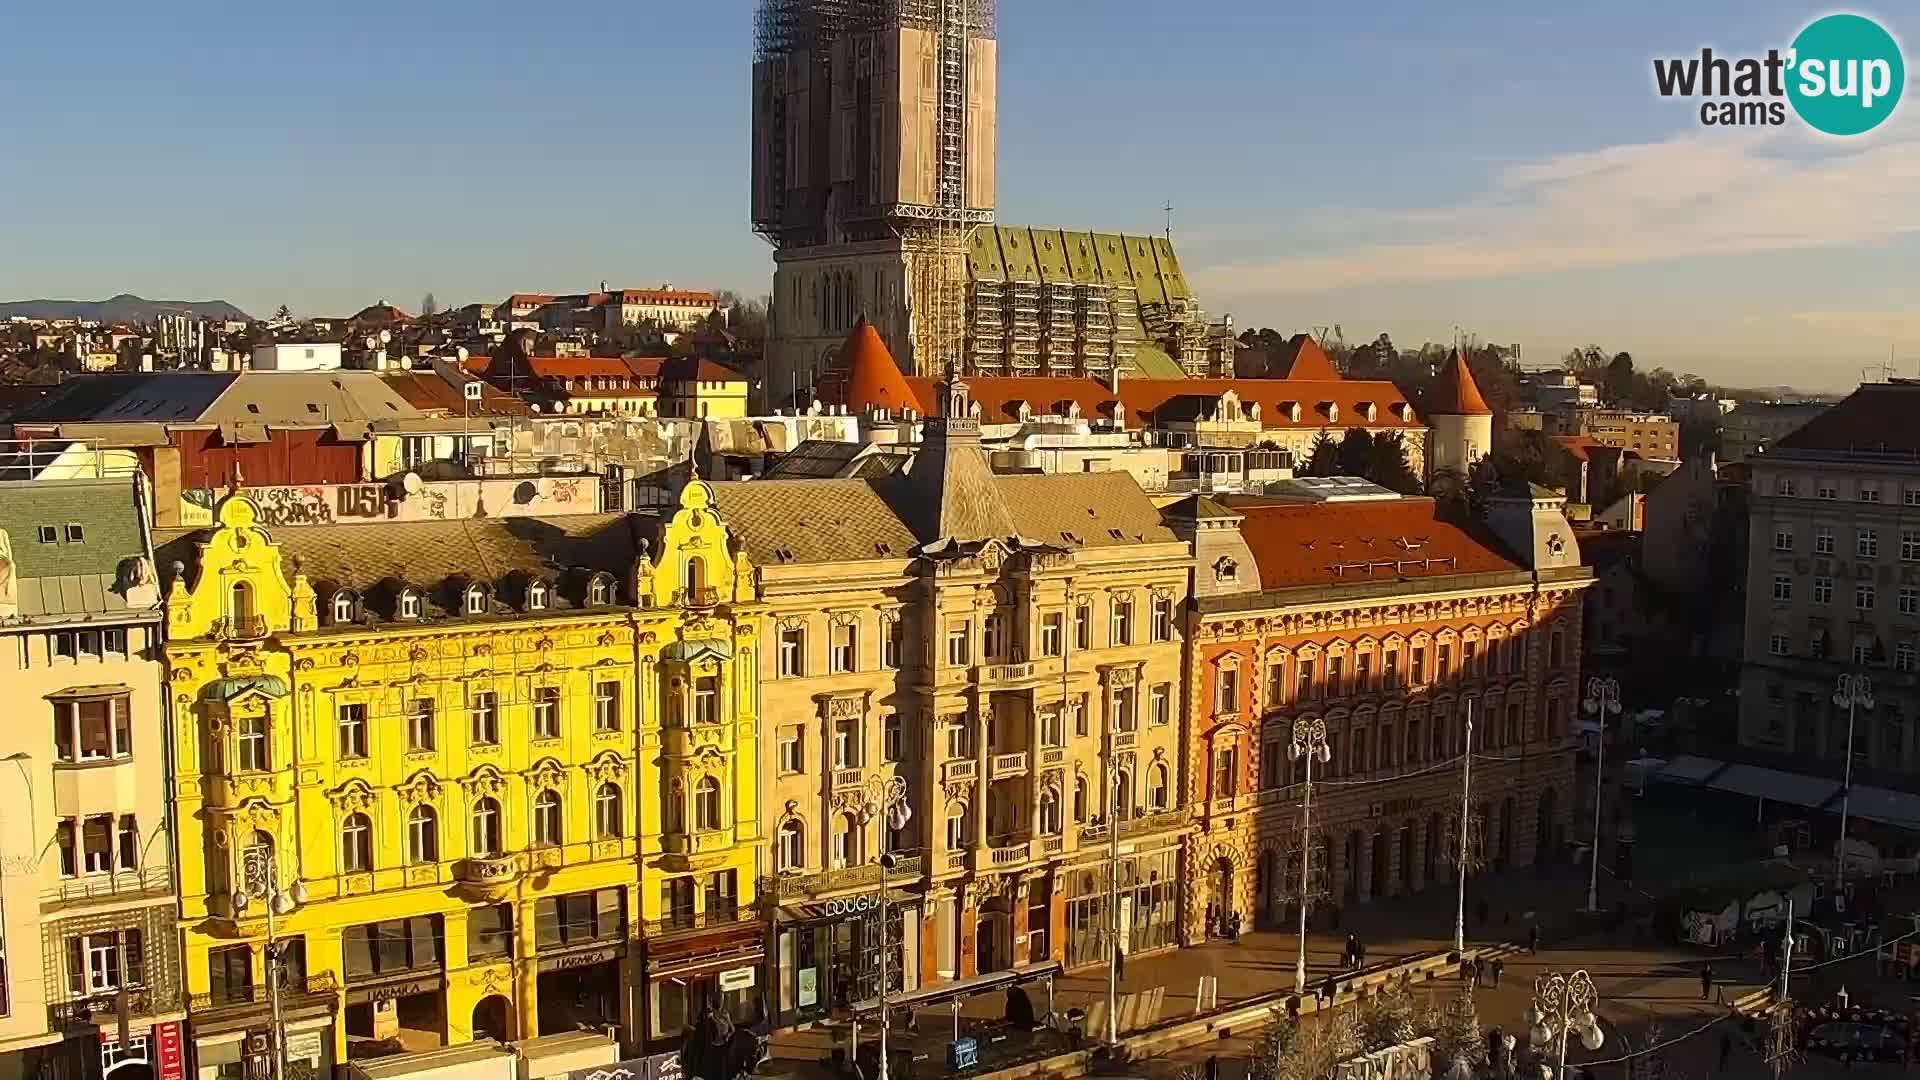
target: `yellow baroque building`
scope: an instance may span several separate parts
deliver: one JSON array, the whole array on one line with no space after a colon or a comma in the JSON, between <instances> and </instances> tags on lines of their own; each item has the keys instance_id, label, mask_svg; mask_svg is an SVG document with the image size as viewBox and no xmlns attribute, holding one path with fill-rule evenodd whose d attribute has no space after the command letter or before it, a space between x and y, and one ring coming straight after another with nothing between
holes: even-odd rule
<instances>
[{"instance_id":1,"label":"yellow baroque building","mask_svg":"<svg viewBox=\"0 0 1920 1080\"><path fill-rule=\"evenodd\" d=\"M277 956L288 1073L487 1038L514 1041L584 1028L614 1029L626 1053L667 1053L700 1011L721 1003L742 1020L758 1015L764 933L753 897L760 843L756 748L759 611L749 561L732 551L705 484L694 482L669 519L598 515L264 529L244 495L221 502L213 529L160 534L157 546L166 586L167 665L189 1021L201 1080L258 1067L272 1051L269 951Z\"/></svg>"}]
</instances>

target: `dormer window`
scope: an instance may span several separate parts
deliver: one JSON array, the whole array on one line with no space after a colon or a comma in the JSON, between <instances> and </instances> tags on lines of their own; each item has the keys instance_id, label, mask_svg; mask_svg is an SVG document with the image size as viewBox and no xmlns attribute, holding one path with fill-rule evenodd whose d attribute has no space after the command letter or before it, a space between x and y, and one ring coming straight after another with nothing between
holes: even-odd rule
<instances>
[{"instance_id":1,"label":"dormer window","mask_svg":"<svg viewBox=\"0 0 1920 1080\"><path fill-rule=\"evenodd\" d=\"M398 617L405 620L416 620L420 617L421 611L420 596L413 588L406 588L400 592L397 605Z\"/></svg>"},{"instance_id":2,"label":"dormer window","mask_svg":"<svg viewBox=\"0 0 1920 1080\"><path fill-rule=\"evenodd\" d=\"M464 610L466 615L479 615L486 614L488 609L487 594L485 588L478 584L472 584L467 586L464 592Z\"/></svg>"},{"instance_id":3,"label":"dormer window","mask_svg":"<svg viewBox=\"0 0 1920 1080\"><path fill-rule=\"evenodd\" d=\"M591 606L604 606L611 603L612 584L609 578L603 574L597 574L590 580L588 588L588 601Z\"/></svg>"},{"instance_id":4,"label":"dormer window","mask_svg":"<svg viewBox=\"0 0 1920 1080\"><path fill-rule=\"evenodd\" d=\"M331 606L331 622L336 625L351 624L356 618L357 599L351 590L340 590L333 595Z\"/></svg>"},{"instance_id":5,"label":"dormer window","mask_svg":"<svg viewBox=\"0 0 1920 1080\"><path fill-rule=\"evenodd\" d=\"M1214 565L1214 569L1216 581L1225 582L1237 581L1238 575L1237 561L1230 557L1221 557Z\"/></svg>"},{"instance_id":6,"label":"dormer window","mask_svg":"<svg viewBox=\"0 0 1920 1080\"><path fill-rule=\"evenodd\" d=\"M549 605L549 588L544 582L533 582L528 588L527 603L528 609L532 611L542 611L547 609Z\"/></svg>"}]
</instances>

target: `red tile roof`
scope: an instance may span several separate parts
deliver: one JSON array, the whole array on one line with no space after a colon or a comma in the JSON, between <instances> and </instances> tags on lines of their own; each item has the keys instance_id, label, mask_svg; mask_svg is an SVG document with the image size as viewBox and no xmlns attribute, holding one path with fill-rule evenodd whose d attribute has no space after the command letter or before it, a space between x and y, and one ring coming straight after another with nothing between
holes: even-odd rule
<instances>
[{"instance_id":1,"label":"red tile roof","mask_svg":"<svg viewBox=\"0 0 1920 1080\"><path fill-rule=\"evenodd\" d=\"M1095 379L1071 377L982 377L965 380L986 422L1011 422L1024 401L1035 414L1058 414L1060 402L1077 402L1084 417L1111 417L1117 405L1125 410L1125 422L1132 427L1153 427L1156 412L1177 399L1191 397L1218 398L1231 388L1245 405L1259 404L1263 429L1365 426L1372 428L1421 428L1424 422L1409 408L1403 421L1391 407L1406 400L1392 381L1273 379L1122 379L1117 392ZM941 403L934 379L899 377L876 333L869 345L861 338L854 356L869 374L863 379L850 379L844 402L854 412L874 404L898 411L904 403L925 415L937 415ZM1298 405L1301 420L1291 421L1289 405ZM1374 405L1374 420L1364 420L1365 404Z\"/></svg>"},{"instance_id":2,"label":"red tile roof","mask_svg":"<svg viewBox=\"0 0 1920 1080\"><path fill-rule=\"evenodd\" d=\"M528 357L525 361L528 371L535 377L561 379L585 376L605 376L650 378L658 375L661 360L649 358L592 357Z\"/></svg>"},{"instance_id":3,"label":"red tile roof","mask_svg":"<svg viewBox=\"0 0 1920 1080\"><path fill-rule=\"evenodd\" d=\"M1773 449L1866 454L1911 454L1920 452L1920 425L1913 419L1920 410L1920 380L1894 380L1886 383L1862 384L1852 394L1792 432L1776 440Z\"/></svg>"},{"instance_id":4,"label":"red tile roof","mask_svg":"<svg viewBox=\"0 0 1920 1080\"><path fill-rule=\"evenodd\" d=\"M488 384L482 384L481 399L469 406L462 392L437 373L429 371L382 372L382 381L409 404L424 411L437 411L450 415L459 415L469 412L474 415L526 415L531 411L525 402Z\"/></svg>"},{"instance_id":5,"label":"red tile roof","mask_svg":"<svg viewBox=\"0 0 1920 1080\"><path fill-rule=\"evenodd\" d=\"M1588 435L1557 435L1551 437L1553 441L1567 451L1570 455L1579 460L1584 461L1589 460L1589 451L1596 448L1600 445Z\"/></svg>"},{"instance_id":6,"label":"red tile roof","mask_svg":"<svg viewBox=\"0 0 1920 1080\"><path fill-rule=\"evenodd\" d=\"M1340 378L1329 357L1319 343L1307 334L1301 333L1290 338L1269 362L1267 374L1269 378L1332 380Z\"/></svg>"},{"instance_id":7,"label":"red tile roof","mask_svg":"<svg viewBox=\"0 0 1920 1080\"><path fill-rule=\"evenodd\" d=\"M1432 414L1459 415L1491 415L1492 411L1485 401L1470 370L1470 366L1457 350L1449 357L1436 382L1433 393L1426 410Z\"/></svg>"},{"instance_id":8,"label":"red tile roof","mask_svg":"<svg viewBox=\"0 0 1920 1080\"><path fill-rule=\"evenodd\" d=\"M1253 497L1225 497L1220 500L1245 517L1240 530L1256 560L1263 589L1441 578L1455 575L1524 570L1482 527L1443 519L1433 498L1411 497L1392 500L1280 505Z\"/></svg>"},{"instance_id":9,"label":"red tile roof","mask_svg":"<svg viewBox=\"0 0 1920 1080\"><path fill-rule=\"evenodd\" d=\"M508 298L506 303L508 307L528 306L536 307L553 301L556 297L551 294L512 294Z\"/></svg>"},{"instance_id":10,"label":"red tile roof","mask_svg":"<svg viewBox=\"0 0 1920 1080\"><path fill-rule=\"evenodd\" d=\"M853 412L873 407L897 413L909 408L926 411L925 400L936 398L927 379L927 392L921 393L911 388L879 334L864 317L859 318L840 351L834 379L822 379L822 387L838 380L840 372L844 372L845 400L833 404L847 404Z\"/></svg>"},{"instance_id":11,"label":"red tile roof","mask_svg":"<svg viewBox=\"0 0 1920 1080\"><path fill-rule=\"evenodd\" d=\"M695 381L705 383L737 383L746 381L746 376L739 371L705 358L687 357L676 357L666 361L660 370L664 378L678 382Z\"/></svg>"}]
</instances>

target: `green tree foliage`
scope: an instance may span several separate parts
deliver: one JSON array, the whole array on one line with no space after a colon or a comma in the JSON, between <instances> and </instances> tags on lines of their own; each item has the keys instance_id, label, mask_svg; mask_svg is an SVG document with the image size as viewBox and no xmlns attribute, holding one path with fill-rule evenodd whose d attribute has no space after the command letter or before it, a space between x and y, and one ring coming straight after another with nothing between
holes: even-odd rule
<instances>
[{"instance_id":1,"label":"green tree foliage","mask_svg":"<svg viewBox=\"0 0 1920 1080\"><path fill-rule=\"evenodd\" d=\"M1486 1038L1480 1026L1477 1010L1471 990L1462 988L1446 1005L1435 1034L1438 1060L1456 1069L1463 1061L1470 1070L1486 1067L1489 1059Z\"/></svg>"},{"instance_id":2,"label":"green tree foliage","mask_svg":"<svg viewBox=\"0 0 1920 1080\"><path fill-rule=\"evenodd\" d=\"M1414 999L1409 988L1403 983L1391 984L1366 1002L1361 1014L1361 1027L1365 1050L1372 1051L1403 1043L1419 1037Z\"/></svg>"},{"instance_id":3,"label":"green tree foliage","mask_svg":"<svg viewBox=\"0 0 1920 1080\"><path fill-rule=\"evenodd\" d=\"M1328 433L1323 432L1316 440L1311 449L1305 469L1307 475L1318 477L1327 477L1340 475L1339 446Z\"/></svg>"}]
</instances>

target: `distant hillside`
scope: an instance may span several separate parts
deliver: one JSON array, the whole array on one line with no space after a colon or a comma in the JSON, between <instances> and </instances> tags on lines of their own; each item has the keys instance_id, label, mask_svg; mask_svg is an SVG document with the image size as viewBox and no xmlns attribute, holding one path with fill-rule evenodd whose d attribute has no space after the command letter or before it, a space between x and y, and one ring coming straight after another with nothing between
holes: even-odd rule
<instances>
[{"instance_id":1,"label":"distant hillside","mask_svg":"<svg viewBox=\"0 0 1920 1080\"><path fill-rule=\"evenodd\" d=\"M16 316L43 319L76 319L126 323L151 322L162 314L189 312L210 319L251 321L251 316L225 300L192 301L150 300L128 294L120 294L109 299L94 301L41 299L0 303L0 320Z\"/></svg>"}]
</instances>

